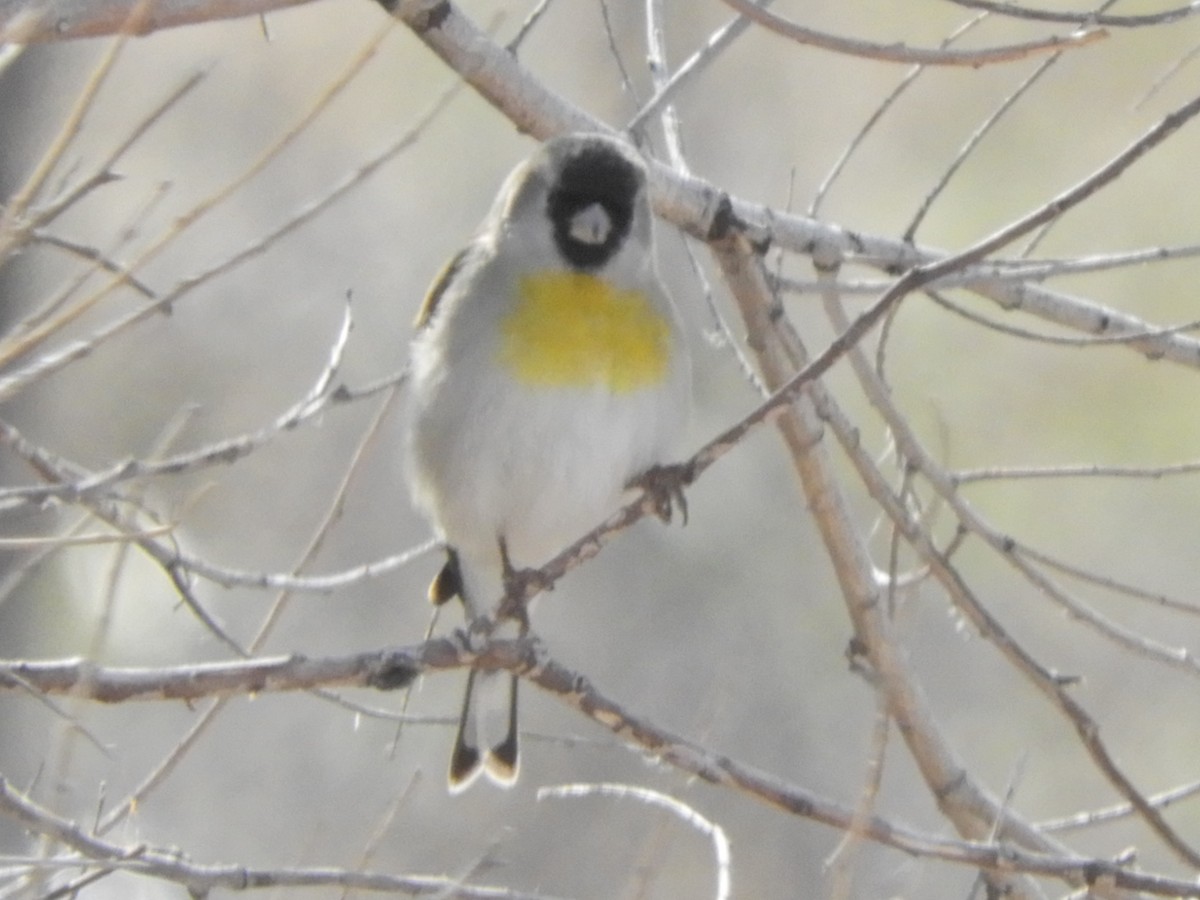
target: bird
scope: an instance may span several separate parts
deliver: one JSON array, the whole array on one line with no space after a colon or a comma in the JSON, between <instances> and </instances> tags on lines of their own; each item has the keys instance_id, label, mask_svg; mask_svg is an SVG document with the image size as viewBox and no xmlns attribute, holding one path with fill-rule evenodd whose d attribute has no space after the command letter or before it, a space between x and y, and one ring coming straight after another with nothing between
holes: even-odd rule
<instances>
[{"instance_id":1,"label":"bird","mask_svg":"<svg viewBox=\"0 0 1200 900\"><path fill-rule=\"evenodd\" d=\"M406 453L411 497L447 550L445 563L428 588L435 605L459 596L469 621L497 613L511 574L540 565L618 508L625 491L647 473L662 470L689 417L691 365L680 316L658 273L646 165L632 145L617 135L584 131L548 139L508 175L474 237L440 270L420 307L410 350L410 407ZM497 786L512 787L519 772L516 674L470 669L447 776L452 794L466 789L482 773ZM500 622L495 636L523 634L527 619L519 616Z\"/></svg>"}]
</instances>

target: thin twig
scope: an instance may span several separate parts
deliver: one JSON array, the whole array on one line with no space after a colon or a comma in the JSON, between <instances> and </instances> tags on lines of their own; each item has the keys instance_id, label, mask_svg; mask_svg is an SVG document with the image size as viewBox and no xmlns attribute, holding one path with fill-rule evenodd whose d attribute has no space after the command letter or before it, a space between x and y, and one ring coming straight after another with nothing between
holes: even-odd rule
<instances>
[{"instance_id":1,"label":"thin twig","mask_svg":"<svg viewBox=\"0 0 1200 900\"><path fill-rule=\"evenodd\" d=\"M1147 327L1141 332L1131 331L1095 337L1081 337L1047 334L1007 324L977 313L949 299L940 291L928 289L924 293L939 306L966 320L995 332L1024 340L1047 345L1073 347L1090 347L1124 345L1154 337L1187 333L1200 329L1200 320L1192 320L1174 325Z\"/></svg>"},{"instance_id":2,"label":"thin twig","mask_svg":"<svg viewBox=\"0 0 1200 900\"><path fill-rule=\"evenodd\" d=\"M8 199L0 216L0 259L8 255L10 245L20 233L17 225L24 217L46 182L74 141L101 88L115 65L129 36L128 32L122 32L115 40L111 41L80 92L57 133L46 149L39 157L36 167L23 184ZM125 12L121 24L123 29L137 17L145 13L151 5L144 0L136 0Z\"/></svg>"},{"instance_id":3,"label":"thin twig","mask_svg":"<svg viewBox=\"0 0 1200 900\"><path fill-rule=\"evenodd\" d=\"M1014 106L1062 57L1062 51L1058 51L1043 60L1017 87L1005 97L997 107L971 134L952 160L943 170L935 185L926 193L903 234L904 241L915 241L915 235L937 198L942 195L951 180L986 136Z\"/></svg>"},{"instance_id":4,"label":"thin twig","mask_svg":"<svg viewBox=\"0 0 1200 900\"><path fill-rule=\"evenodd\" d=\"M619 48L607 0L600 0L599 7L609 52L616 65L623 91L636 103L638 99L638 91L631 78Z\"/></svg>"},{"instance_id":5,"label":"thin twig","mask_svg":"<svg viewBox=\"0 0 1200 900\"><path fill-rule=\"evenodd\" d=\"M1195 15L1200 11L1200 4L1192 3L1184 6L1141 15L1114 15L1095 12L1071 12L1017 5L1009 0L947 0L952 3L966 8L985 11L997 15L1030 20L1074 25L1085 27L1094 25L1115 28L1135 28L1170 24Z\"/></svg>"},{"instance_id":6,"label":"thin twig","mask_svg":"<svg viewBox=\"0 0 1200 900\"><path fill-rule=\"evenodd\" d=\"M863 838L861 823L874 812L882 780L886 750L891 730L891 722L884 693L877 691L875 716L865 776L856 807L854 820L834 849L824 861L823 866L828 880L832 882L826 895L831 900L845 900L852 897L853 877L857 855L856 851Z\"/></svg>"},{"instance_id":7,"label":"thin twig","mask_svg":"<svg viewBox=\"0 0 1200 900\"><path fill-rule=\"evenodd\" d=\"M1139 110L1145 105L1177 74L1196 59L1200 54L1200 45L1196 45L1180 56L1178 60L1159 76L1140 98L1133 105L1133 110ZM1200 4L1195 7L1200 12Z\"/></svg>"},{"instance_id":8,"label":"thin twig","mask_svg":"<svg viewBox=\"0 0 1200 900\"><path fill-rule=\"evenodd\" d=\"M35 833L52 838L74 849L78 855L69 860L73 868L90 864L114 868L178 883L187 887L193 896L202 896L216 889L239 891L278 887L294 888L328 886L352 887L361 890L418 895L442 895L451 887L457 896L474 900L550 900L547 894L520 892L505 888L457 884L442 876L398 875L379 873L362 873L340 868L297 868L255 869L239 865L201 864L191 862L176 850L150 847L145 844L127 845L116 844L91 835L79 826L34 803L0 777L0 809Z\"/></svg>"},{"instance_id":9,"label":"thin twig","mask_svg":"<svg viewBox=\"0 0 1200 900\"><path fill-rule=\"evenodd\" d=\"M1081 829L1129 817L1137 813L1136 807L1129 803L1123 803L1097 810L1086 811L1055 819L1045 820L1038 823L1038 828L1048 832L1054 832ZM1157 808L1165 808L1179 801L1192 798L1200 794L1200 780L1147 797L1147 802Z\"/></svg>"},{"instance_id":10,"label":"thin twig","mask_svg":"<svg viewBox=\"0 0 1200 900\"><path fill-rule=\"evenodd\" d=\"M198 274L185 279L159 295L157 300L113 320L84 339L70 342L56 352L46 352L29 364L0 378L0 400L10 398L33 382L65 367L95 350L98 346L171 306L185 295L253 258L318 214L415 141L427 122L440 113L461 82L457 82L435 101L417 125L379 155L365 163L335 187L282 224L233 255ZM174 221L173 225L127 266L128 271L135 272L152 260L189 228L247 183L302 134L362 70L390 30L385 24L298 121L238 176ZM111 281L92 301L97 302L124 282L124 275Z\"/></svg>"},{"instance_id":11,"label":"thin twig","mask_svg":"<svg viewBox=\"0 0 1200 900\"><path fill-rule=\"evenodd\" d=\"M121 802L108 812L97 828L97 834L103 834L121 821L164 781L195 744L201 735L222 711L228 698L220 697L208 706L168 753ZM384 397L375 415L367 426L330 501L327 509L292 571L298 575L315 559L332 529L338 521L348 492L365 458L367 447L374 441L399 392L397 387ZM251 656L261 650L290 599L290 593L284 589L275 599L261 623L257 632L245 649L244 655ZM340 698L332 697L337 702L342 702Z\"/></svg>"},{"instance_id":12,"label":"thin twig","mask_svg":"<svg viewBox=\"0 0 1200 900\"><path fill-rule=\"evenodd\" d=\"M95 168L93 174L65 192L32 211L30 225L35 228L43 228L55 220L61 214L75 205L86 195L96 188L117 178L113 171L119 160L171 110L180 104L187 95L197 88L207 75L202 69L187 77L156 106L151 109Z\"/></svg>"},{"instance_id":13,"label":"thin twig","mask_svg":"<svg viewBox=\"0 0 1200 900\"><path fill-rule=\"evenodd\" d=\"M1015 259L993 258L961 272L946 275L932 286L938 288L962 287L979 289L989 284L1024 281L1041 282L1053 278L1109 271L1154 263L1193 258L1200 255L1200 244L1187 244L1171 247L1153 247L1065 259ZM842 279L837 283L841 294L876 294L887 286L883 279ZM819 289L816 280L772 275L772 283L784 292L814 293ZM1159 333L1157 329L1148 329L1147 334Z\"/></svg>"},{"instance_id":14,"label":"thin twig","mask_svg":"<svg viewBox=\"0 0 1200 900\"><path fill-rule=\"evenodd\" d=\"M531 10L508 43L507 47L510 52L517 55L521 45L547 12L553 0L539 0L538 4Z\"/></svg>"},{"instance_id":15,"label":"thin twig","mask_svg":"<svg viewBox=\"0 0 1200 900\"><path fill-rule=\"evenodd\" d=\"M1080 580L1129 598L1149 603L1155 606L1194 616L1200 615L1200 604L1176 599L1161 593L1143 589L1068 563L1027 546L1020 546L1013 549L1034 561ZM1193 657L1186 649L1176 648L1169 655L1169 662L1178 665L1180 660L1192 661ZM1187 667L1195 674L1194 666ZM1142 652L1143 648L1139 646L1137 651Z\"/></svg>"},{"instance_id":16,"label":"thin twig","mask_svg":"<svg viewBox=\"0 0 1200 900\"><path fill-rule=\"evenodd\" d=\"M715 900L728 900L731 892L731 856L729 840L721 826L705 817L696 810L679 799L657 791L634 785L618 783L586 784L576 783L539 788L537 795L538 800L549 798L566 799L593 796L613 797L619 799L631 799L643 804L666 810L710 840L712 844L716 873Z\"/></svg>"},{"instance_id":17,"label":"thin twig","mask_svg":"<svg viewBox=\"0 0 1200 900\"><path fill-rule=\"evenodd\" d=\"M807 212L810 217L817 218L824 200L852 157L883 117L927 68L923 63L912 67L890 93L877 106L855 135L849 141L816 190ZM986 20L986 14L982 14L963 24L943 40L939 47L945 48Z\"/></svg>"},{"instance_id":18,"label":"thin twig","mask_svg":"<svg viewBox=\"0 0 1200 900\"><path fill-rule=\"evenodd\" d=\"M722 51L748 29L752 21L743 15L739 15L712 33L702 46L675 69L668 79L655 86L655 93L625 125L625 130L634 133L639 132L650 118L659 114L662 108L671 101L682 87L701 73L710 64L717 59ZM770 5L774 0L758 0L759 5L765 7Z\"/></svg>"},{"instance_id":19,"label":"thin twig","mask_svg":"<svg viewBox=\"0 0 1200 900\"><path fill-rule=\"evenodd\" d=\"M1158 480L1173 476L1200 473L1200 459L1156 466L1108 465L1095 463L1036 466L1008 466L958 470L949 474L956 484L963 485L979 482L1005 480L1042 479L1101 478L1141 479Z\"/></svg>"},{"instance_id":20,"label":"thin twig","mask_svg":"<svg viewBox=\"0 0 1200 900\"><path fill-rule=\"evenodd\" d=\"M0 4L0 40L18 42L23 44L53 42L125 33L144 35L162 29L262 14L303 3L308 0L223 0L218 4L200 4L184 2L158 2L149 5L135 21L131 21L132 12L144 5L137 0L3 0Z\"/></svg>"},{"instance_id":21,"label":"thin twig","mask_svg":"<svg viewBox=\"0 0 1200 900\"><path fill-rule=\"evenodd\" d=\"M355 864L355 870L360 872L370 865L383 842L390 828L402 809L409 802L413 789L422 781L419 771L410 779L403 789L396 794L379 818ZM351 887L347 886L342 891L341 900L349 900Z\"/></svg>"},{"instance_id":22,"label":"thin twig","mask_svg":"<svg viewBox=\"0 0 1200 900\"><path fill-rule=\"evenodd\" d=\"M50 710L53 715L64 722L69 729L80 734L104 757L112 759L112 746L104 743L101 739L83 724L73 712L65 709L54 701L43 691L28 682L15 672L9 672L3 677L11 683L5 686L19 688L25 694Z\"/></svg>"},{"instance_id":23,"label":"thin twig","mask_svg":"<svg viewBox=\"0 0 1200 900\"><path fill-rule=\"evenodd\" d=\"M38 229L31 231L31 240L35 243L42 243L56 247L96 265L105 271L125 277L132 288L146 298L155 299L154 291L146 284L132 275L124 266L103 253L99 250Z\"/></svg>"},{"instance_id":24,"label":"thin twig","mask_svg":"<svg viewBox=\"0 0 1200 900\"><path fill-rule=\"evenodd\" d=\"M353 324L351 304L348 297L325 363L313 383L301 399L267 425L253 432L222 439L195 450L177 453L159 460L125 460L79 480L69 480L49 487L0 489L0 509L26 503L40 503L53 497L75 501L87 495L102 493L126 480L177 474L205 468L217 463L231 463L244 457L320 414L331 401Z\"/></svg>"},{"instance_id":25,"label":"thin twig","mask_svg":"<svg viewBox=\"0 0 1200 900\"><path fill-rule=\"evenodd\" d=\"M1106 37L1106 32L1099 28L1080 26L1081 30L1065 36L1054 36L1024 43L973 50L933 49L910 47L901 43L880 44L858 39L846 38L817 31L767 11L749 0L723 0L726 4L770 31L799 43L842 54L886 62L943 66L963 66L972 67L1021 60L1033 55L1082 47Z\"/></svg>"},{"instance_id":26,"label":"thin twig","mask_svg":"<svg viewBox=\"0 0 1200 900\"><path fill-rule=\"evenodd\" d=\"M661 0L645 0L646 39L647 43L646 64L656 91L661 92L670 79L665 30L665 16ZM690 174L685 157L679 120L673 104L665 104L660 108L659 117L663 134L667 158L671 166L682 175Z\"/></svg>"}]
</instances>

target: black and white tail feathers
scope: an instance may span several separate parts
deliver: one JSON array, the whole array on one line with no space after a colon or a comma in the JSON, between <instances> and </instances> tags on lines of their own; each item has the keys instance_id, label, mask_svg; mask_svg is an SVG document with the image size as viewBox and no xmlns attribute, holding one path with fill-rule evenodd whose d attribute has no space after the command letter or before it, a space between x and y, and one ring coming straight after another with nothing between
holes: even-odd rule
<instances>
[{"instance_id":1,"label":"black and white tail feathers","mask_svg":"<svg viewBox=\"0 0 1200 900\"><path fill-rule=\"evenodd\" d=\"M518 698L518 679L512 672L473 670L469 672L448 774L449 788L452 793L464 792L482 773L499 786L510 787L516 782L519 768L519 750L517 708ZM473 572L465 571L459 555L451 547L446 563L430 585L429 596L432 602L439 605L456 596L462 598L468 619L481 614L478 600L495 600L501 596L502 586L500 579L479 579Z\"/></svg>"}]
</instances>

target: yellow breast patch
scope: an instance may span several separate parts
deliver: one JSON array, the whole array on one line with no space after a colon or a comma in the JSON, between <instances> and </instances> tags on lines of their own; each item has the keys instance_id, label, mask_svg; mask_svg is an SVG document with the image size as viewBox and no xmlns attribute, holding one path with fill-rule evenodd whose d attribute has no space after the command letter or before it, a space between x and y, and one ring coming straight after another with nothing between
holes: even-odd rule
<instances>
[{"instance_id":1,"label":"yellow breast patch","mask_svg":"<svg viewBox=\"0 0 1200 900\"><path fill-rule=\"evenodd\" d=\"M521 278L514 308L501 324L500 362L519 380L532 385L559 387L605 386L615 393L626 393L656 385L665 377L671 352L669 323L641 292L616 290L602 280L584 273L548 271Z\"/></svg>"}]
</instances>

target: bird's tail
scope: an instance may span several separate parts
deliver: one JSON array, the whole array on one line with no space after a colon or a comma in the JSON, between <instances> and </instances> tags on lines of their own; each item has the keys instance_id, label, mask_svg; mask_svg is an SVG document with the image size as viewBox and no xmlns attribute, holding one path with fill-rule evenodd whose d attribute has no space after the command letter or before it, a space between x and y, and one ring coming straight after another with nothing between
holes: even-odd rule
<instances>
[{"instance_id":1,"label":"bird's tail","mask_svg":"<svg viewBox=\"0 0 1200 900\"><path fill-rule=\"evenodd\" d=\"M459 793L471 785L482 771L494 784L510 788L517 780L519 764L519 753L517 711L517 677L511 673L470 670L449 769L449 786L452 793Z\"/></svg>"},{"instance_id":2,"label":"bird's tail","mask_svg":"<svg viewBox=\"0 0 1200 900\"><path fill-rule=\"evenodd\" d=\"M482 773L499 786L510 787L516 782L519 766L519 751L517 711L518 693L517 677L509 672L471 669L469 673L457 731L451 756L448 778L450 791L457 794L470 786ZM503 586L501 577L481 577L477 568L493 568L463 565L458 554L450 550L446 564L430 586L430 600L440 604L457 595L462 598L468 619L487 613L489 608L479 605L493 602L502 595Z\"/></svg>"}]
</instances>

